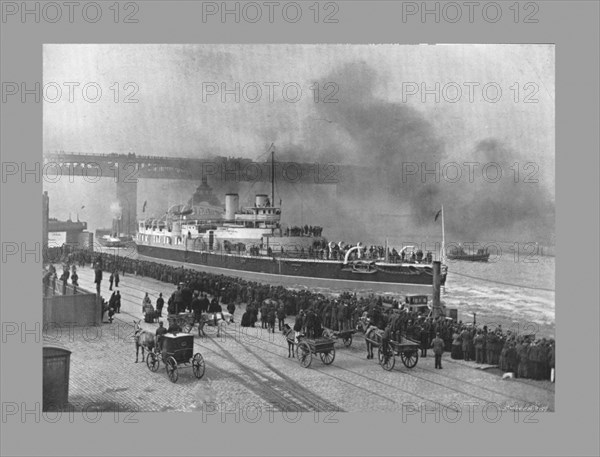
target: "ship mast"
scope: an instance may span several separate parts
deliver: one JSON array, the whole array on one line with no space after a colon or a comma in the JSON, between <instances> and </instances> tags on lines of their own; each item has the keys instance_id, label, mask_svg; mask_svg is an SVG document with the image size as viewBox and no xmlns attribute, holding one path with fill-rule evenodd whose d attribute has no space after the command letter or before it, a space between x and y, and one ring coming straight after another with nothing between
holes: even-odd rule
<instances>
[{"instance_id":1,"label":"ship mast","mask_svg":"<svg viewBox=\"0 0 600 457\"><path fill-rule=\"evenodd\" d=\"M274 145L272 142L271 147L271 206L275 208L275 200L274 196L275 190L275 175L274 154Z\"/></svg>"},{"instance_id":2,"label":"ship mast","mask_svg":"<svg viewBox=\"0 0 600 457\"><path fill-rule=\"evenodd\" d=\"M445 233L444 218L444 214L443 205L441 205L442 225L442 241L440 257L440 260L443 264L445 260Z\"/></svg>"}]
</instances>

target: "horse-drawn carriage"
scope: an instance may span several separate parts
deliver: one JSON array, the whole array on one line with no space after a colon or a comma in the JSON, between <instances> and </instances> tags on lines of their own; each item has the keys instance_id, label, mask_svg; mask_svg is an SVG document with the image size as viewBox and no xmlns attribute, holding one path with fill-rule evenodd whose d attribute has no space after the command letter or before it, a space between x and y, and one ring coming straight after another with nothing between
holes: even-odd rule
<instances>
[{"instance_id":1,"label":"horse-drawn carriage","mask_svg":"<svg viewBox=\"0 0 600 457\"><path fill-rule=\"evenodd\" d=\"M333 340L337 339L341 339L345 347L350 347L352 343L354 333L356 333L355 329L336 331L326 328L324 328L323 333L323 337L328 338Z\"/></svg>"},{"instance_id":2,"label":"horse-drawn carriage","mask_svg":"<svg viewBox=\"0 0 600 457\"><path fill-rule=\"evenodd\" d=\"M298 338L298 342L296 345L296 356L302 367L309 368L312 361L312 355L319 355L322 362L326 365L330 365L335 360L335 353L334 340L327 338L320 338L314 339L305 337L301 335Z\"/></svg>"},{"instance_id":3,"label":"horse-drawn carriage","mask_svg":"<svg viewBox=\"0 0 600 457\"><path fill-rule=\"evenodd\" d=\"M158 344L154 351L149 352L146 361L148 367L152 372L156 372L159 368L161 358L165 365L167 374L171 382L175 383L178 379L178 369L181 364L185 365L184 368L192 368L194 376L198 379L202 378L205 372L205 361L200 353L193 354L193 335L180 333L176 334L166 334L162 336L161 349L158 353Z\"/></svg>"},{"instance_id":4,"label":"horse-drawn carriage","mask_svg":"<svg viewBox=\"0 0 600 457\"><path fill-rule=\"evenodd\" d=\"M364 337L367 347L367 358L373 358L373 348L378 348L378 359L379 363L385 370L389 371L393 369L395 365L395 357L399 355L403 363L408 368L414 368L418 361L418 355L420 347L420 343L395 332L397 338L388 340L388 346L387 351L384 351L383 344L383 331L370 323L368 319L361 319L358 326L364 333Z\"/></svg>"},{"instance_id":5,"label":"horse-drawn carriage","mask_svg":"<svg viewBox=\"0 0 600 457\"><path fill-rule=\"evenodd\" d=\"M388 348L384 351L381 335L378 334L374 335L365 335L365 340L367 344L378 348L378 360L383 369L390 372L395 366L395 357L399 355L403 363L407 368L411 369L415 367L418 362L420 343L403 336L399 336L399 341L393 340L388 340Z\"/></svg>"}]
</instances>

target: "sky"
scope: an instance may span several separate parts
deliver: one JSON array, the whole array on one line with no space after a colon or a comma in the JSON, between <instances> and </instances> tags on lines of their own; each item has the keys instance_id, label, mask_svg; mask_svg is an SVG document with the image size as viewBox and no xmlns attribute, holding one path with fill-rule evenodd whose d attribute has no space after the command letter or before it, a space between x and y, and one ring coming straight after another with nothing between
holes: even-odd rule
<instances>
[{"instance_id":1,"label":"sky","mask_svg":"<svg viewBox=\"0 0 600 457\"><path fill-rule=\"evenodd\" d=\"M526 163L535 163L535 194L492 223L489 228L506 217L514 219L525 213L524 207L553 207L555 180L555 50L553 45L94 45L44 45L43 73L47 99L44 103L44 150L95 153L120 153L180 157L208 157L216 155L257 158L274 142L280 154L307 161L321 160L368 165L397 170L407 161L486 162L501 157L503 172L511 174L510 164L518 163L520 182L532 168L524 169ZM437 189L408 188L409 197L435 206L439 195L475 195L489 190L495 213L512 205L502 197L530 194L528 186L493 188L487 182L464 188L461 182L449 188L445 182ZM90 200L100 187L106 193L111 184L103 182L95 188L86 183L59 183L45 187L61 196L61 204L54 208L60 218L83 199ZM98 102L90 103L82 97L81 86L93 82L103 90ZM221 86L234 90L239 82L239 103L231 92L222 100ZM439 103L431 93L422 101L422 88L434 90L438 82ZM68 97L67 82L79 83L71 103ZM471 211L473 201L470 196L463 207L455 208L457 212ZM164 183L144 184L149 190L166 187ZM181 184L175 192L188 192L191 183ZM54 101L56 84L64 88L60 97ZM469 99L469 87L473 87L474 100ZM537 225L540 215L530 215ZM138 103L126 103L126 96ZM96 96L93 87L87 95ZM274 88L270 99L268 87Z\"/></svg>"}]
</instances>

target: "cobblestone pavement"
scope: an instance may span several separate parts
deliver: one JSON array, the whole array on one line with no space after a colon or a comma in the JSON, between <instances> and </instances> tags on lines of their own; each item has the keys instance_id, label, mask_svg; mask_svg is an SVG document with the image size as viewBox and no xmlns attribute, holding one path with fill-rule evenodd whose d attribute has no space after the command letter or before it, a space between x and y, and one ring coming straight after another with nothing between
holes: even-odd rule
<instances>
[{"instance_id":1,"label":"cobblestone pavement","mask_svg":"<svg viewBox=\"0 0 600 457\"><path fill-rule=\"evenodd\" d=\"M104 323L100 327L61 329L50 327L45 338L47 344L62 346L72 351L71 360L69 402L75 405L97 404L108 410L116 408L133 411L224 411L248 421L265 411L284 411L290 419L305 411L398 412L409 410L445 411L480 410L494 417L498 410L554 411L554 384L544 381L503 380L491 370L478 369L474 363L451 360L448 353L443 356L443 370L435 370L431 350L426 358L420 358L415 369L406 369L398 357L394 370L386 372L373 360L366 360L366 346L360 334L356 334L351 347L347 348L337 341L334 363L327 366L315 357L309 369L302 368L297 360L288 358L287 342L279 332L272 334L261 328L243 328L231 323L219 338L209 327L207 337L200 338L194 328L194 352L200 352L206 361L206 374L198 381L189 369L180 369L178 383L170 383L162 362L157 373L150 372L140 355L140 363L135 363L135 346L133 340L133 321L142 319L141 305L144 294L148 292L154 304L160 291L167 300L175 286L151 279L127 275L121 278L122 309L112 324ZM91 268L79 268L80 285L89 290L95 290ZM110 296L108 281L104 279L101 292L107 300ZM157 325L142 323L142 327L154 333ZM236 322L240 321L244 306L235 311Z\"/></svg>"}]
</instances>

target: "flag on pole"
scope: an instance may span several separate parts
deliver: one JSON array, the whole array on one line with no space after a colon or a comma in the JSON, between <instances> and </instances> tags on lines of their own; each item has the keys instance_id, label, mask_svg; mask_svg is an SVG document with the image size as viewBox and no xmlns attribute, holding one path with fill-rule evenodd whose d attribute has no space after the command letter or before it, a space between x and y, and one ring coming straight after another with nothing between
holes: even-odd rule
<instances>
[{"instance_id":1,"label":"flag on pole","mask_svg":"<svg viewBox=\"0 0 600 457\"><path fill-rule=\"evenodd\" d=\"M437 221L438 218L442 212L441 208L437 213L435 217L434 222Z\"/></svg>"}]
</instances>

